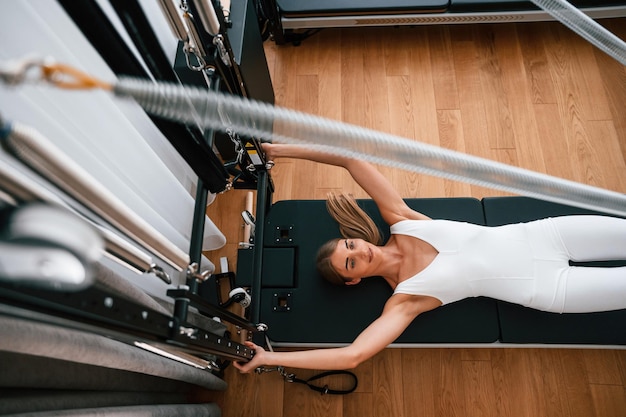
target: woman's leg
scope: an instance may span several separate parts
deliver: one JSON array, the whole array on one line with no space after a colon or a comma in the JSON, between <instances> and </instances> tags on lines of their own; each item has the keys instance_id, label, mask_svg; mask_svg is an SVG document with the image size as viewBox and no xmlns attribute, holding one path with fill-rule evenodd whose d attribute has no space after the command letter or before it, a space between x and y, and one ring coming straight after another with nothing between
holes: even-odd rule
<instances>
[{"instance_id":1,"label":"woman's leg","mask_svg":"<svg viewBox=\"0 0 626 417\"><path fill-rule=\"evenodd\" d=\"M626 219L604 216L565 216L553 218L552 220L572 261L626 260Z\"/></svg>"},{"instance_id":2,"label":"woman's leg","mask_svg":"<svg viewBox=\"0 0 626 417\"><path fill-rule=\"evenodd\" d=\"M567 216L552 219L571 260L578 261L626 260L626 220L604 216ZM563 312L570 313L604 311L626 309L626 267L577 267L568 267L565 292L563 302Z\"/></svg>"},{"instance_id":3,"label":"woman's leg","mask_svg":"<svg viewBox=\"0 0 626 417\"><path fill-rule=\"evenodd\" d=\"M563 313L578 313L606 311L626 309L626 267L569 267L563 303Z\"/></svg>"}]
</instances>

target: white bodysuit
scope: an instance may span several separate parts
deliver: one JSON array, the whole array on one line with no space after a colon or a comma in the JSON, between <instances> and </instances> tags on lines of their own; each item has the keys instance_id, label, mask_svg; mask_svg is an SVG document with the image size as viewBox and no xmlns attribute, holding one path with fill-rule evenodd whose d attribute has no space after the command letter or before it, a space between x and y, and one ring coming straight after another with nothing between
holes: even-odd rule
<instances>
[{"instance_id":1,"label":"white bodysuit","mask_svg":"<svg viewBox=\"0 0 626 417\"><path fill-rule=\"evenodd\" d=\"M590 267L570 266L568 261L626 260L626 220L603 216L564 216L531 222L492 227L445 220L405 220L391 226L391 233L412 236L431 244L438 252L436 258L422 271L398 284L393 293L400 293L432 296L447 304L469 297L484 296L523 305L540 310L563 313L606 311L626 308L626 267Z\"/></svg>"}]
</instances>

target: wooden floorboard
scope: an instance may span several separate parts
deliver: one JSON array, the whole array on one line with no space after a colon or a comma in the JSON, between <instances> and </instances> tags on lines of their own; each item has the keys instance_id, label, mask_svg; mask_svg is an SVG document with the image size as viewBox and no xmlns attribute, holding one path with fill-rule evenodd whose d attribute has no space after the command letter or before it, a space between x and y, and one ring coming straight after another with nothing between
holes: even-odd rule
<instances>
[{"instance_id":1,"label":"wooden floorboard","mask_svg":"<svg viewBox=\"0 0 626 417\"><path fill-rule=\"evenodd\" d=\"M548 174L620 192L626 192L626 68L555 21L539 23L323 30L297 47L266 42L265 47L277 104ZM344 397L322 396L302 385L286 383L276 374L240 375L231 367L226 370L227 391L208 398L221 404L223 417L389 416L626 417L626 350L590 349L483 348L479 349L388 348L354 370L360 379L357 392ZM280 160L271 172L276 186L274 201L289 199L324 199L328 192L343 190L364 198L365 194L344 171L302 161ZM508 193L475 185L387 168L380 168L404 197L483 197ZM245 208L246 191L234 190L217 196L206 212L228 239L225 248L207 254L215 264L225 255L232 271L236 268L237 246L244 233L239 213ZM618 19L601 22L617 35L626 39L626 20ZM312 371L291 370L303 377Z\"/></svg>"}]
</instances>

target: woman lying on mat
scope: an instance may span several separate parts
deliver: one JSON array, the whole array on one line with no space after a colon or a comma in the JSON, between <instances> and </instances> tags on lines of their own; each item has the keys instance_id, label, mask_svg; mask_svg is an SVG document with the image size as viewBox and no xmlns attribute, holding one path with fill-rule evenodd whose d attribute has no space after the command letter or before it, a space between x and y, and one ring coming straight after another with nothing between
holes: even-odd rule
<instances>
[{"instance_id":1,"label":"woman lying on mat","mask_svg":"<svg viewBox=\"0 0 626 417\"><path fill-rule=\"evenodd\" d=\"M249 342L256 353L251 362L234 364L241 372L248 372L262 365L320 369L342 369L353 368L373 356L395 340L419 314L468 297L485 296L549 312L572 313L606 311L626 308L626 267L604 268L570 266L568 261L626 260L626 220L605 216L565 216L496 227L488 227L447 220L434 220L408 207L386 178L373 166L366 162L314 151L306 147L277 144L265 144L264 149L269 159L284 157L303 159L344 167L375 202L384 220L391 227L391 237L383 246L381 236L374 223L350 196L330 196L327 206L332 217L339 222L343 238L330 241L320 248L317 263L320 273L331 282L343 285L355 285L368 277L381 276L394 290L381 315L358 336L351 345L339 348L290 352L268 352Z\"/></svg>"}]
</instances>

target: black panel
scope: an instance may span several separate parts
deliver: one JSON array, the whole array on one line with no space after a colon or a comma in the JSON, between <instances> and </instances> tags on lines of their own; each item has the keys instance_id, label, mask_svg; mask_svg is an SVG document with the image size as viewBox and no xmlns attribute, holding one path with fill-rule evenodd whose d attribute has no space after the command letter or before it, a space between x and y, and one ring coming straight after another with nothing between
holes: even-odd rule
<instances>
[{"instance_id":1,"label":"black panel","mask_svg":"<svg viewBox=\"0 0 626 417\"><path fill-rule=\"evenodd\" d=\"M235 285L239 287L249 287L252 285L253 269L253 258L254 252L251 247L244 249L238 249L237 258L237 273L235 281Z\"/></svg>"},{"instance_id":2,"label":"black panel","mask_svg":"<svg viewBox=\"0 0 626 417\"><path fill-rule=\"evenodd\" d=\"M147 66L157 79L165 81L173 82L177 81L168 58L166 56L155 34L140 5L136 1L124 0L109 0L112 5L126 30L131 36L134 43Z\"/></svg>"},{"instance_id":3,"label":"black panel","mask_svg":"<svg viewBox=\"0 0 626 417\"><path fill-rule=\"evenodd\" d=\"M265 248L263 252L263 287L290 288L294 286L296 282L296 277L295 260L296 252L294 248Z\"/></svg>"},{"instance_id":4,"label":"black panel","mask_svg":"<svg viewBox=\"0 0 626 417\"><path fill-rule=\"evenodd\" d=\"M626 310L608 312L575 314L560 314L544 312L505 302L498 302L502 339L502 343L554 343L597 344L626 344ZM487 225L494 226L519 222L525 222L548 217L584 214L602 214L588 210L524 197L504 197L500 198L485 198L483 202ZM606 262L605 266L625 265L623 262Z\"/></svg>"},{"instance_id":5,"label":"black panel","mask_svg":"<svg viewBox=\"0 0 626 417\"><path fill-rule=\"evenodd\" d=\"M310 201L280 201L273 205L268 216L264 244L266 248L273 247L297 248L296 263L297 279L295 288L266 288L262 289L261 321L269 325L268 335L273 341L287 343L349 343L366 327L381 314L383 306L392 292L384 280L375 278L366 280L357 286L335 286L324 281L317 273L315 267L315 258L318 248L328 240L340 236L337 225L326 211L324 200ZM401 343L489 343L498 340L499 333L495 300L477 297L450 304L418 317L396 342ZM484 224L482 206L478 200L459 198L455 199L414 199L406 200L409 206L434 218L442 218ZM384 224L373 200L359 200L359 204L380 226ZM389 227L385 225L382 232L388 239Z\"/></svg>"},{"instance_id":6,"label":"black panel","mask_svg":"<svg viewBox=\"0 0 626 417\"><path fill-rule=\"evenodd\" d=\"M530 1L518 0L453 0L449 1L439 0L395 0L384 2L373 0L340 1L320 0L314 2L307 0L277 0L281 15L288 17L347 15L380 14L404 13L461 12L490 12L539 10L540 8ZM624 5L624 0L570 0L571 4L579 8L604 7L620 5Z\"/></svg>"},{"instance_id":7,"label":"black panel","mask_svg":"<svg viewBox=\"0 0 626 417\"><path fill-rule=\"evenodd\" d=\"M509 343L576 344L626 345L626 310L621 310L588 314L565 314L549 313L531 309L515 304L498 302L498 307L501 324L501 342Z\"/></svg>"},{"instance_id":8,"label":"black panel","mask_svg":"<svg viewBox=\"0 0 626 417\"><path fill-rule=\"evenodd\" d=\"M542 9L530 1L512 0L451 0L449 12L487 12L510 11L518 11L539 10ZM569 3L579 8L603 7L620 5L624 5L624 0L569 0Z\"/></svg>"},{"instance_id":9,"label":"black panel","mask_svg":"<svg viewBox=\"0 0 626 417\"><path fill-rule=\"evenodd\" d=\"M530 1L516 0L500 0L496 1L492 0L452 0L449 9L450 12L487 12L510 11L527 11L540 10L540 8Z\"/></svg>"},{"instance_id":10,"label":"black panel","mask_svg":"<svg viewBox=\"0 0 626 417\"><path fill-rule=\"evenodd\" d=\"M270 104L274 104L274 92L263 47L263 42L256 12L252 0L232 2L230 15L233 26L227 30L235 60L239 64L239 69L248 93L248 97L257 100Z\"/></svg>"},{"instance_id":11,"label":"black panel","mask_svg":"<svg viewBox=\"0 0 626 417\"><path fill-rule=\"evenodd\" d=\"M470 298L446 305L420 315L413 322L397 340L396 343L493 343L499 339L499 325L495 300L483 297Z\"/></svg>"},{"instance_id":12,"label":"black panel","mask_svg":"<svg viewBox=\"0 0 626 417\"><path fill-rule=\"evenodd\" d=\"M449 5L449 1L445 0L394 0L383 2L376 0L361 0L347 1L319 0L315 1L305 0L278 0L277 3L281 13L286 16L295 15L342 15L376 13L382 14L387 13L408 12L445 11Z\"/></svg>"},{"instance_id":13,"label":"black panel","mask_svg":"<svg viewBox=\"0 0 626 417\"><path fill-rule=\"evenodd\" d=\"M92 1L83 1L77 2L70 0L59 0L59 2L66 12L74 21L81 31L106 62L109 67L118 75L126 75L147 78L148 74L136 59L119 34L97 4Z\"/></svg>"}]
</instances>

